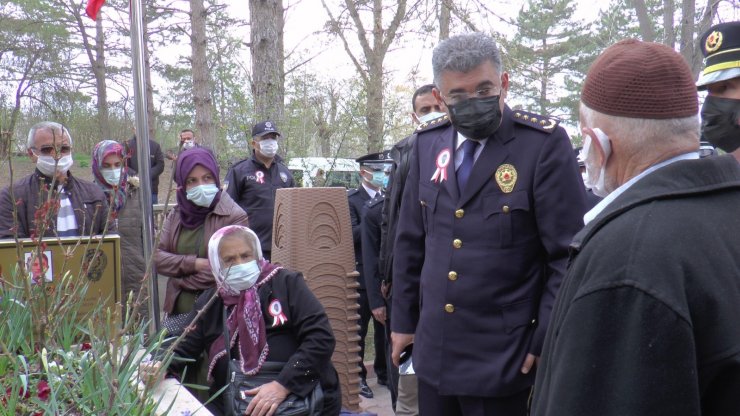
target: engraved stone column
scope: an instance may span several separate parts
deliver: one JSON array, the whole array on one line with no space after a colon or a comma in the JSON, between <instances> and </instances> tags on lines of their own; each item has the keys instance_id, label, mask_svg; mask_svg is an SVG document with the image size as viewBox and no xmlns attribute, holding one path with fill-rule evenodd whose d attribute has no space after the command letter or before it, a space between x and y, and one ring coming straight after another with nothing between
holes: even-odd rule
<instances>
[{"instance_id":1,"label":"engraved stone column","mask_svg":"<svg viewBox=\"0 0 740 416\"><path fill-rule=\"evenodd\" d=\"M289 188L277 190L275 204L273 232L272 262L303 273L310 288L324 306L336 339L336 345L332 360L339 376L342 394L342 406L352 411L359 411L359 361L359 310L357 289L359 285L356 278L360 275L355 270L355 259L347 195L345 188Z\"/></svg>"}]
</instances>

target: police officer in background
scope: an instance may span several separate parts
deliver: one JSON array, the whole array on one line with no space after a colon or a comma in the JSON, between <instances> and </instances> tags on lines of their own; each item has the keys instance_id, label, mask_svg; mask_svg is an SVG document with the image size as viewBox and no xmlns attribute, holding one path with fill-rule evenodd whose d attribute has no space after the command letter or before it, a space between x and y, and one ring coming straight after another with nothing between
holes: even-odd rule
<instances>
[{"instance_id":1,"label":"police officer in background","mask_svg":"<svg viewBox=\"0 0 740 416\"><path fill-rule=\"evenodd\" d=\"M697 85L699 91L707 90L708 94L701 109L702 129L702 140L706 140L716 147L734 155L736 159L740 161L740 22L728 22L713 26L700 38L701 51L705 58L705 67L700 76Z\"/></svg>"},{"instance_id":2,"label":"police officer in background","mask_svg":"<svg viewBox=\"0 0 740 416\"><path fill-rule=\"evenodd\" d=\"M434 97L448 109L449 118L420 125L403 194L394 249L391 325L394 363L406 346L414 341L413 362L418 381L420 415L525 415L534 378L535 362L540 353L555 296L563 278L570 240L583 225L585 191L567 133L550 117L510 109L505 103L509 86L509 75L503 71L500 53L492 37L482 33L455 36L441 42L433 51Z\"/></svg>"},{"instance_id":3,"label":"police officer in background","mask_svg":"<svg viewBox=\"0 0 740 416\"><path fill-rule=\"evenodd\" d=\"M375 351L374 368L377 376L378 384L387 385L385 351L385 336L382 323L373 318L368 297L366 281L364 277L363 257L361 239L361 223L365 204L377 195L381 193L387 179L384 162L385 158L385 153L372 153L356 159L360 166L361 183L359 187L348 191L348 197L356 263L356 269L361 274L358 278L360 285L358 292L360 296L358 302L360 306L360 355L361 359L360 366L361 386L360 394L364 397L371 399L374 395L366 381L367 371L364 365L365 337L368 330L368 324L372 319L374 327L374 341Z\"/></svg>"},{"instance_id":4,"label":"police officer in background","mask_svg":"<svg viewBox=\"0 0 740 416\"><path fill-rule=\"evenodd\" d=\"M268 259L271 257L274 204L276 189L289 188L296 186L290 170L282 163L282 158L277 154L278 148L278 139L282 137L273 121L263 121L253 126L251 139L252 156L237 163L230 167L224 180L229 196L243 208L249 217L250 227L259 237L264 257Z\"/></svg>"},{"instance_id":5,"label":"police officer in background","mask_svg":"<svg viewBox=\"0 0 740 416\"><path fill-rule=\"evenodd\" d=\"M382 326L376 326L376 331L382 331L384 336L382 338L383 343L381 356L385 361L385 379L391 394L391 403L395 406L395 385L393 379L393 368L389 367L386 353L388 353L388 340L386 336L386 321L387 317L385 300L381 292L382 274L379 268L379 259L381 232L381 218L383 203L386 197L387 181L385 179L381 192L377 192L374 197L364 204L360 225L361 231L361 242L363 274L369 307L375 322L382 324ZM390 151L383 151L384 170L386 178L390 172L391 164Z\"/></svg>"}]
</instances>

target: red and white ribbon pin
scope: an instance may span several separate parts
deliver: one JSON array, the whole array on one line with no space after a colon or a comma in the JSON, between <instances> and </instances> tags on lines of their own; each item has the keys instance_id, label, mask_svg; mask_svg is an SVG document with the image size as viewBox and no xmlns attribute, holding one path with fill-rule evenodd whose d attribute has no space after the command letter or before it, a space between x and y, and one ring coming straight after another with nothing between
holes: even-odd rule
<instances>
[{"instance_id":1,"label":"red and white ribbon pin","mask_svg":"<svg viewBox=\"0 0 740 416\"><path fill-rule=\"evenodd\" d=\"M269 312L273 319L272 327L275 327L279 325L284 325L287 321L287 316L283 313L282 306L278 299L271 300L269 307Z\"/></svg>"},{"instance_id":2,"label":"red and white ribbon pin","mask_svg":"<svg viewBox=\"0 0 740 416\"><path fill-rule=\"evenodd\" d=\"M256 173L255 174L257 183L261 183L260 184L264 183L264 173L261 171L256 171Z\"/></svg>"},{"instance_id":3,"label":"red and white ribbon pin","mask_svg":"<svg viewBox=\"0 0 740 416\"><path fill-rule=\"evenodd\" d=\"M436 166L437 168L432 177L431 180L437 183L447 180L448 177L447 172L447 166L449 165L451 158L451 153L450 149L443 149L438 155L436 159Z\"/></svg>"}]
</instances>

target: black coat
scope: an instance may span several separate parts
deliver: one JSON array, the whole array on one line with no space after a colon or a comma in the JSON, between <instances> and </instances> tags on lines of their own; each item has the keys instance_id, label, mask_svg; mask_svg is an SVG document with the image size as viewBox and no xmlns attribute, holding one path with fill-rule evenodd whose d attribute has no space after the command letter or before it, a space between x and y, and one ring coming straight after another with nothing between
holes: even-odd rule
<instances>
[{"instance_id":1,"label":"black coat","mask_svg":"<svg viewBox=\"0 0 740 416\"><path fill-rule=\"evenodd\" d=\"M366 284L364 278L362 251L361 225L364 207L367 202L371 199L368 193L361 184L357 189L348 190L348 202L349 206L355 257L356 263L356 270L360 275L358 279L360 286L359 290L366 290Z\"/></svg>"},{"instance_id":2,"label":"black coat","mask_svg":"<svg viewBox=\"0 0 740 416\"><path fill-rule=\"evenodd\" d=\"M270 281L258 289L262 312L266 326L267 341L269 348L267 361L287 362L277 381L293 393L303 397L312 391L317 382L321 383L325 397L323 415L338 415L341 407L341 395L337 374L331 362L335 341L328 319L322 306L307 286L302 274L283 269ZM177 347L175 351L176 357L197 359L203 351L208 351L212 343L218 338L223 336L223 312L224 304L219 296L196 324L195 330L188 334ZM225 356L217 362L213 372L214 382L210 388L210 393L214 394L223 387L228 370ZM279 301L287 318L286 323L274 325L274 320L269 311L269 305L275 300ZM196 310L200 310L215 292L214 288L203 292L195 306ZM180 374L186 363L176 359L170 364L169 371L176 374ZM232 352L232 359L238 359L238 349L234 348ZM221 401L216 398L215 403L219 409L223 409Z\"/></svg>"},{"instance_id":3,"label":"black coat","mask_svg":"<svg viewBox=\"0 0 740 416\"><path fill-rule=\"evenodd\" d=\"M160 175L164 172L164 155L158 142L150 139L149 141L150 161L150 172L151 192L158 195L159 179ZM139 171L138 160L138 154L136 138L134 137L127 142L128 151L131 155L127 162L127 166L135 171Z\"/></svg>"},{"instance_id":4,"label":"black coat","mask_svg":"<svg viewBox=\"0 0 740 416\"><path fill-rule=\"evenodd\" d=\"M439 394L487 397L501 397L519 393L534 384L534 374L523 375L520 370L527 354L540 354L552 306L566 268L569 242L582 225L585 208L585 190L567 133L554 121L535 114L511 111L507 106L499 129L488 139L472 169L466 188L458 190L454 161L456 131L449 122L439 122L418 133L401 204L394 252L391 329L396 333L415 334L414 366L418 379L437 389Z\"/></svg>"},{"instance_id":5,"label":"black coat","mask_svg":"<svg viewBox=\"0 0 740 416\"><path fill-rule=\"evenodd\" d=\"M290 171L282 162L279 156L276 156L269 169L253 155L233 165L228 171L224 179L224 183L227 187L227 194L242 207L249 217L250 227L259 237L263 253L268 259L271 252L275 195L277 189L294 187L295 183Z\"/></svg>"},{"instance_id":6,"label":"black coat","mask_svg":"<svg viewBox=\"0 0 740 416\"><path fill-rule=\"evenodd\" d=\"M726 416L740 413L740 284L740 222L737 217L740 206L740 166L731 156L677 162L656 170L639 180L611 203L575 237L571 247L570 265L553 314L537 376L532 412L533 416L615 416L619 415Z\"/></svg>"},{"instance_id":7,"label":"black coat","mask_svg":"<svg viewBox=\"0 0 740 416\"><path fill-rule=\"evenodd\" d=\"M370 310L386 306L381 293L381 284L383 279L379 264L379 257L381 242L381 222L383 203L385 199L382 195L376 195L373 199L367 202L364 209L361 225L362 252L363 262L363 274Z\"/></svg>"}]
</instances>

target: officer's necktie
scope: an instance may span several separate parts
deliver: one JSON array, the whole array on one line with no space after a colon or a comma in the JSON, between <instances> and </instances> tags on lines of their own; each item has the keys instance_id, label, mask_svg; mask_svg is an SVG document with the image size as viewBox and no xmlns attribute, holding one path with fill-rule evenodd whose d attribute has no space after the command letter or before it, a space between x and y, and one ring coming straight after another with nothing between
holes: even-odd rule
<instances>
[{"instance_id":1,"label":"officer's necktie","mask_svg":"<svg viewBox=\"0 0 740 416\"><path fill-rule=\"evenodd\" d=\"M475 152L479 143L478 141L467 139L462 145L463 159L461 164L457 171L458 190L462 193L468 180L473 167Z\"/></svg>"}]
</instances>

